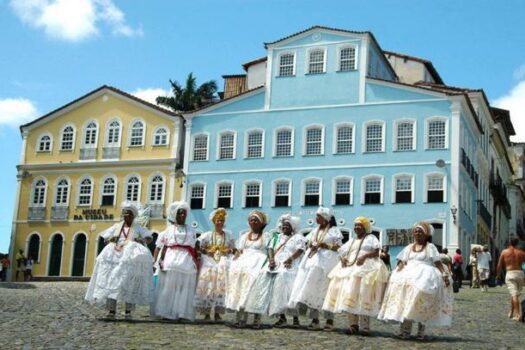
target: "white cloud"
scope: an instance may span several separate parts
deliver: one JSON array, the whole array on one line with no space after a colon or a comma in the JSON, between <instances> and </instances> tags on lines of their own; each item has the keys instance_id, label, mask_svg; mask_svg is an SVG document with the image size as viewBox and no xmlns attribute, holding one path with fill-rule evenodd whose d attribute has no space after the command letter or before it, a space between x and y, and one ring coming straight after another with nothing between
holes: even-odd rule
<instances>
[{"instance_id":1,"label":"white cloud","mask_svg":"<svg viewBox=\"0 0 525 350\"><path fill-rule=\"evenodd\" d=\"M516 69L513 74L514 79L518 80L518 81L523 79L524 77L525 79L525 64Z\"/></svg>"},{"instance_id":2,"label":"white cloud","mask_svg":"<svg viewBox=\"0 0 525 350\"><path fill-rule=\"evenodd\" d=\"M131 92L131 94L137 97L146 101L157 105L156 100L157 96L167 96L171 95L171 92L160 88L146 88L142 89L138 89L133 92ZM159 106L162 107L164 106Z\"/></svg>"},{"instance_id":3,"label":"white cloud","mask_svg":"<svg viewBox=\"0 0 525 350\"><path fill-rule=\"evenodd\" d=\"M143 33L141 28L134 29L127 24L123 12L110 0L10 0L10 6L17 16L25 23L35 28L44 29L47 35L53 38L69 41L80 41L99 34L99 24L103 23L109 26L114 35L133 36L141 36Z\"/></svg>"},{"instance_id":4,"label":"white cloud","mask_svg":"<svg viewBox=\"0 0 525 350\"><path fill-rule=\"evenodd\" d=\"M22 98L8 98L6 99L0 99L0 127L3 126L17 127L32 120L38 116L38 112L35 106L30 100Z\"/></svg>"},{"instance_id":5,"label":"white cloud","mask_svg":"<svg viewBox=\"0 0 525 350\"><path fill-rule=\"evenodd\" d=\"M514 128L516 132L516 136L511 137L511 141L516 142L525 142L525 79L515 86L505 95L497 99L492 104L497 107L509 110Z\"/></svg>"}]
</instances>

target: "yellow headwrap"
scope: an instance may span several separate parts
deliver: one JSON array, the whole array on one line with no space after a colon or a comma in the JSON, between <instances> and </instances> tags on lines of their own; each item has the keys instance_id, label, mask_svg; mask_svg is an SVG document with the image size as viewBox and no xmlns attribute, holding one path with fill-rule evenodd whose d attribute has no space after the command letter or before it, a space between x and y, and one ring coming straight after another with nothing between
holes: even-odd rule
<instances>
[{"instance_id":1,"label":"yellow headwrap","mask_svg":"<svg viewBox=\"0 0 525 350\"><path fill-rule=\"evenodd\" d=\"M432 225L426 222L422 221L420 222L416 222L418 223L414 224L413 229L417 228L421 228L423 231L427 236L431 236L432 235L434 230Z\"/></svg>"},{"instance_id":2,"label":"yellow headwrap","mask_svg":"<svg viewBox=\"0 0 525 350\"><path fill-rule=\"evenodd\" d=\"M361 224L363 226L366 233L370 233L371 231L371 225L370 221L367 217L361 216L360 216L356 218L355 217L354 224L357 223Z\"/></svg>"},{"instance_id":3,"label":"yellow headwrap","mask_svg":"<svg viewBox=\"0 0 525 350\"><path fill-rule=\"evenodd\" d=\"M215 210L210 214L210 219L215 225L216 220L220 220L224 221L226 220L227 214L226 210L223 208L219 208Z\"/></svg>"}]
</instances>

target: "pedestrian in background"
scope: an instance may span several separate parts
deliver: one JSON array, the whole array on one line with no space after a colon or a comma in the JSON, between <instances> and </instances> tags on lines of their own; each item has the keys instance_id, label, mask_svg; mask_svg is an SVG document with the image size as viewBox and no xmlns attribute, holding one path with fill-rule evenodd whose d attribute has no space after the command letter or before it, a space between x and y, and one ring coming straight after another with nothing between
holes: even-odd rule
<instances>
[{"instance_id":1,"label":"pedestrian in background","mask_svg":"<svg viewBox=\"0 0 525 350\"><path fill-rule=\"evenodd\" d=\"M387 268L389 272L391 271L391 267L389 251L389 246L383 246L380 252L380 254L379 256Z\"/></svg>"},{"instance_id":2,"label":"pedestrian in background","mask_svg":"<svg viewBox=\"0 0 525 350\"><path fill-rule=\"evenodd\" d=\"M33 278L32 271L34 262L31 256L28 256L27 260L26 258L25 269L25 273L24 280L27 281L31 281Z\"/></svg>"},{"instance_id":3,"label":"pedestrian in background","mask_svg":"<svg viewBox=\"0 0 525 350\"><path fill-rule=\"evenodd\" d=\"M7 254L6 254L1 258L0 262L2 266L0 277L1 277L1 281L4 282L6 281L7 272L10 266L10 262L9 258Z\"/></svg>"},{"instance_id":4,"label":"pedestrian in background","mask_svg":"<svg viewBox=\"0 0 525 350\"><path fill-rule=\"evenodd\" d=\"M520 302L520 298L521 290L525 282L525 275L521 268L522 265L525 261L525 253L517 248L518 241L517 237L510 240L508 248L503 250L500 256L497 267L497 277L501 279L503 266L505 267L506 273L505 282L511 295L511 308L508 317L516 321L520 321L522 317L522 312Z\"/></svg>"},{"instance_id":5,"label":"pedestrian in background","mask_svg":"<svg viewBox=\"0 0 525 350\"><path fill-rule=\"evenodd\" d=\"M481 290L485 292L488 291L488 282L490 275L490 263L492 259L487 245L484 245L482 251L478 251L478 257L477 257L479 277L480 277L480 282Z\"/></svg>"},{"instance_id":6,"label":"pedestrian in background","mask_svg":"<svg viewBox=\"0 0 525 350\"><path fill-rule=\"evenodd\" d=\"M448 250L447 248L443 248L442 253L440 253L439 258L440 256L440 260L444 267L446 267L450 275L451 273L452 275L452 260L450 256L448 254Z\"/></svg>"},{"instance_id":7,"label":"pedestrian in background","mask_svg":"<svg viewBox=\"0 0 525 350\"><path fill-rule=\"evenodd\" d=\"M479 288L480 286L480 282L478 266L478 253L479 251L477 247L472 247L470 254L469 259L468 271L470 272L470 287L473 288Z\"/></svg>"},{"instance_id":8,"label":"pedestrian in background","mask_svg":"<svg viewBox=\"0 0 525 350\"><path fill-rule=\"evenodd\" d=\"M462 253L460 249L456 249L456 253L453 255L452 260L452 264L453 280L455 284L455 288L461 288L461 286L463 279L463 272L462 268L463 260Z\"/></svg>"},{"instance_id":9,"label":"pedestrian in background","mask_svg":"<svg viewBox=\"0 0 525 350\"><path fill-rule=\"evenodd\" d=\"M19 273L22 272L22 280L24 280L25 272L25 259L24 252L21 248L15 255L16 267L17 269L15 277L15 281L18 281Z\"/></svg>"}]
</instances>

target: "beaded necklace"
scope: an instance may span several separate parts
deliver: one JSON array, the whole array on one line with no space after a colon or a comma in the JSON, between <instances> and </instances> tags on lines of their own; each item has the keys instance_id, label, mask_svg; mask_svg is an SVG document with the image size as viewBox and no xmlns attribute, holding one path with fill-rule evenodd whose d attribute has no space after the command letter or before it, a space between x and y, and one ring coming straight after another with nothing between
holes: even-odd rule
<instances>
[{"instance_id":1,"label":"beaded necklace","mask_svg":"<svg viewBox=\"0 0 525 350\"><path fill-rule=\"evenodd\" d=\"M368 234L365 234L360 241L359 246L356 253L354 260L351 264L347 265L347 267L349 267L353 266L356 262L359 256L360 251L363 243ZM348 259L350 257L354 243L360 239L354 239L351 244L348 252L347 255Z\"/></svg>"},{"instance_id":2,"label":"beaded necklace","mask_svg":"<svg viewBox=\"0 0 525 350\"><path fill-rule=\"evenodd\" d=\"M179 229L182 228L184 229L184 237L182 241L183 242L178 242L176 232L174 232L174 236L173 234L174 240L176 245L185 245L187 238L187 234L185 225L178 225L175 227L175 231L177 231L181 232L183 231Z\"/></svg>"}]
</instances>

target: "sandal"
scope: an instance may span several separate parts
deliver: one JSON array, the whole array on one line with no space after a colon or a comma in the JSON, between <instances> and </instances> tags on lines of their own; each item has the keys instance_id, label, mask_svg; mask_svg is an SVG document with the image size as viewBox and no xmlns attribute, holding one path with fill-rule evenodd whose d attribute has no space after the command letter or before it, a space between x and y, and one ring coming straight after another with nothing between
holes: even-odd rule
<instances>
[{"instance_id":1,"label":"sandal","mask_svg":"<svg viewBox=\"0 0 525 350\"><path fill-rule=\"evenodd\" d=\"M349 329L345 332L349 335L358 335L359 333L359 326L357 325L350 325Z\"/></svg>"},{"instance_id":2,"label":"sandal","mask_svg":"<svg viewBox=\"0 0 525 350\"><path fill-rule=\"evenodd\" d=\"M309 330L312 330L316 331L320 330L320 326L319 321L318 319L313 319L311 323L308 327Z\"/></svg>"},{"instance_id":3,"label":"sandal","mask_svg":"<svg viewBox=\"0 0 525 350\"><path fill-rule=\"evenodd\" d=\"M329 319L325 321L327 322L326 323L323 329L326 331L333 331L334 329L334 325L333 320Z\"/></svg>"},{"instance_id":4,"label":"sandal","mask_svg":"<svg viewBox=\"0 0 525 350\"><path fill-rule=\"evenodd\" d=\"M214 317L214 321L217 322L222 321L222 317L219 315L221 314L215 313Z\"/></svg>"},{"instance_id":5,"label":"sandal","mask_svg":"<svg viewBox=\"0 0 525 350\"><path fill-rule=\"evenodd\" d=\"M211 319L210 314L206 314L203 320L206 321L210 321Z\"/></svg>"},{"instance_id":6,"label":"sandal","mask_svg":"<svg viewBox=\"0 0 525 350\"><path fill-rule=\"evenodd\" d=\"M282 317L279 317L278 321L274 323L273 327L282 327L286 325L287 323L286 317L280 316Z\"/></svg>"},{"instance_id":7,"label":"sandal","mask_svg":"<svg viewBox=\"0 0 525 350\"><path fill-rule=\"evenodd\" d=\"M295 328L301 327L300 326L299 318L296 316L293 317L293 322L292 326Z\"/></svg>"}]
</instances>

